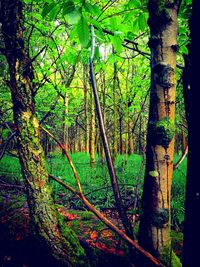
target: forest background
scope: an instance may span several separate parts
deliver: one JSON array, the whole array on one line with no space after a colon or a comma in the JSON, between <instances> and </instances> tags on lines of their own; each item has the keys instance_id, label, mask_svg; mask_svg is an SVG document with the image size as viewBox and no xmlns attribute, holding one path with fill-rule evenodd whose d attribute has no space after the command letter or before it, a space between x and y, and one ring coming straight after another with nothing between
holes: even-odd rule
<instances>
[{"instance_id":1,"label":"forest background","mask_svg":"<svg viewBox=\"0 0 200 267\"><path fill-rule=\"evenodd\" d=\"M46 248L55 242L55 235L49 233L49 226L64 224L57 221L52 200L52 195L56 205L63 205L69 210L84 210L85 206L105 223L105 216L109 217L114 210L120 232L124 226L126 238L139 238L139 243L145 250L144 255L158 265L163 263L167 266L181 266L183 259L183 234L185 230L187 247L187 230L184 226L188 141L188 126L190 119L190 97L191 39L189 24L192 12L192 0L178 1L63 1L23 1L23 17L21 1L1 1L1 63L0 68L1 104L1 185L2 189L1 204L5 205L5 187L11 188L10 199L14 192L17 202L24 205L24 196L20 190L26 186L25 194L29 204L30 214L37 238L44 241ZM54 258L70 266L81 266L80 260L84 253L81 249L77 258L73 254L66 255L65 248L59 246L51 252ZM191 255L186 253L184 266L195 266L187 262ZM70 238L65 237L72 246L78 246ZM138 257L129 245L129 253ZM66 193L62 183L72 192ZM65 229L64 236L72 235ZM52 175L49 182L47 171ZM66 243L59 237L59 243ZM43 234L43 230L48 234L49 238ZM38 134L38 121L41 129ZM90 237L95 235L91 229ZM79 198L73 197L74 191ZM113 225L106 224L111 230ZM143 266L148 263L143 259ZM147 249L151 254L145 254Z\"/></svg>"}]
</instances>

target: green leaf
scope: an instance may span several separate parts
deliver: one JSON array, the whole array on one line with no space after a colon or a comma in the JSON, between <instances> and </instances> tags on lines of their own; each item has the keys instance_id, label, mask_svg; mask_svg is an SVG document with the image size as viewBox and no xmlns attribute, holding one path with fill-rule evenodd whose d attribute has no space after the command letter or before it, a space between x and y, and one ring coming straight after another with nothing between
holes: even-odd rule
<instances>
[{"instance_id":1,"label":"green leaf","mask_svg":"<svg viewBox=\"0 0 200 267\"><path fill-rule=\"evenodd\" d=\"M94 16L98 16L101 12L101 9L95 4L91 4L87 2L85 2L84 5L85 10L90 13L94 15Z\"/></svg>"},{"instance_id":2,"label":"green leaf","mask_svg":"<svg viewBox=\"0 0 200 267\"><path fill-rule=\"evenodd\" d=\"M125 13L124 20L126 22L130 20L133 20L133 18L137 13L138 15L138 10L132 10L134 11L129 11L126 15Z\"/></svg>"},{"instance_id":3,"label":"green leaf","mask_svg":"<svg viewBox=\"0 0 200 267\"><path fill-rule=\"evenodd\" d=\"M118 30L117 20L116 17L111 17L109 23L110 21L110 25L113 31L114 29L114 31Z\"/></svg>"},{"instance_id":4,"label":"green leaf","mask_svg":"<svg viewBox=\"0 0 200 267\"><path fill-rule=\"evenodd\" d=\"M179 52L184 54L188 55L188 47L187 49L186 45L182 45L180 48Z\"/></svg>"},{"instance_id":5,"label":"green leaf","mask_svg":"<svg viewBox=\"0 0 200 267\"><path fill-rule=\"evenodd\" d=\"M75 10L67 14L68 22L70 24L77 24L81 18L81 15L80 8L76 8Z\"/></svg>"},{"instance_id":6,"label":"green leaf","mask_svg":"<svg viewBox=\"0 0 200 267\"><path fill-rule=\"evenodd\" d=\"M57 5L54 7L53 8L49 13L49 17L51 21L55 20L60 10L60 6L58 5Z\"/></svg>"},{"instance_id":7,"label":"green leaf","mask_svg":"<svg viewBox=\"0 0 200 267\"><path fill-rule=\"evenodd\" d=\"M99 52L99 47L95 47L94 55L94 59L100 59L98 58L102 57L100 51Z\"/></svg>"},{"instance_id":8,"label":"green leaf","mask_svg":"<svg viewBox=\"0 0 200 267\"><path fill-rule=\"evenodd\" d=\"M137 8L140 8L142 4L141 3L139 0L130 0L128 3L129 8L135 8L133 7Z\"/></svg>"},{"instance_id":9,"label":"green leaf","mask_svg":"<svg viewBox=\"0 0 200 267\"><path fill-rule=\"evenodd\" d=\"M134 34L133 31L128 31L127 34L127 38L131 40L136 36L135 32Z\"/></svg>"},{"instance_id":10,"label":"green leaf","mask_svg":"<svg viewBox=\"0 0 200 267\"><path fill-rule=\"evenodd\" d=\"M186 4L192 4L192 0L185 0L186 2Z\"/></svg>"},{"instance_id":11,"label":"green leaf","mask_svg":"<svg viewBox=\"0 0 200 267\"><path fill-rule=\"evenodd\" d=\"M138 18L138 22L139 28L142 32L145 30L147 23L146 25L146 20L144 12L143 14L142 12Z\"/></svg>"},{"instance_id":12,"label":"green leaf","mask_svg":"<svg viewBox=\"0 0 200 267\"><path fill-rule=\"evenodd\" d=\"M139 29L138 24L138 19L135 19L133 22L132 26L134 34L135 33L137 33Z\"/></svg>"},{"instance_id":13,"label":"green leaf","mask_svg":"<svg viewBox=\"0 0 200 267\"><path fill-rule=\"evenodd\" d=\"M110 36L111 41L117 53L120 53L122 49L122 39L118 36L114 35L116 36Z\"/></svg>"},{"instance_id":14,"label":"green leaf","mask_svg":"<svg viewBox=\"0 0 200 267\"><path fill-rule=\"evenodd\" d=\"M85 18L82 16L77 26L77 31L80 42L82 47L87 47L88 43L89 43L90 33L89 27L87 22Z\"/></svg>"},{"instance_id":15,"label":"green leaf","mask_svg":"<svg viewBox=\"0 0 200 267\"><path fill-rule=\"evenodd\" d=\"M63 14L62 12L63 17L67 14L68 14L74 11L75 10L75 6L73 1L69 1L65 3L64 2L63 9Z\"/></svg>"},{"instance_id":16,"label":"green leaf","mask_svg":"<svg viewBox=\"0 0 200 267\"><path fill-rule=\"evenodd\" d=\"M69 51L67 52L66 52L62 58L63 60L72 65L75 65L77 60L76 55L70 51Z\"/></svg>"},{"instance_id":17,"label":"green leaf","mask_svg":"<svg viewBox=\"0 0 200 267\"><path fill-rule=\"evenodd\" d=\"M51 3L45 3L44 7L42 11L42 17L46 17L49 12L57 5L57 4L53 2Z\"/></svg>"}]
</instances>

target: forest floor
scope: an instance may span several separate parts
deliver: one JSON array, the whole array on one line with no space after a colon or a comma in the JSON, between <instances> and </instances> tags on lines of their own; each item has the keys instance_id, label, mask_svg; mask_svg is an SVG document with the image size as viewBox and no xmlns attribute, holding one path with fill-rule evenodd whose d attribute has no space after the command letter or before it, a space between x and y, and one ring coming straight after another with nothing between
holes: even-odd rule
<instances>
[{"instance_id":1,"label":"forest floor","mask_svg":"<svg viewBox=\"0 0 200 267\"><path fill-rule=\"evenodd\" d=\"M56 266L46 265L47 260L41 250L35 242L30 223L29 211L24 192L23 187L18 159L7 155L1 162L5 163L0 166L0 267L54 267ZM92 262L92 266L98 267L121 266L131 267L129 260L127 245L117 236L112 232L90 212L86 210L82 203L54 182L51 182L53 194L58 211L64 217L64 222L75 231L78 236L81 243L86 250ZM78 169L82 184L88 198L98 209L102 211L107 218L120 228L122 227L116 211L113 207L113 201L112 192L108 180L108 175L104 165L97 164L92 170L88 165L88 159L83 155L79 153L79 155L74 155L77 169ZM184 182L185 164L182 168L175 173L174 182L172 190L172 216L173 222L171 236L172 234L172 246L177 255L182 259L182 248L183 236L180 224L182 220L184 195L183 186ZM122 160L122 158L117 161L116 168L120 183L129 185L135 183L138 176L141 159L136 155L131 155L125 165ZM57 176L69 178L65 182L73 181L73 176L67 168L65 162L62 157L53 156L49 165L50 172ZM133 221L134 214L139 215L133 209L128 191L131 188L122 186L122 194L125 201L129 203L129 213L130 221ZM138 222L135 223L134 232L137 238L138 226ZM43 257L45 265L40 261ZM80 171L82 167L85 171ZM73 183L69 185L75 186Z\"/></svg>"},{"instance_id":2,"label":"forest floor","mask_svg":"<svg viewBox=\"0 0 200 267\"><path fill-rule=\"evenodd\" d=\"M41 253L38 255L32 254L31 250L35 250L34 245L30 244L34 238L31 228L29 212L28 206L24 194L18 190L9 188L4 188L0 194L0 259L1 267L39 267L38 262L33 261L33 257L41 257ZM121 266L122 264L126 266L131 266L128 257L126 244L111 231L89 211L77 210L69 210L61 205L57 205L57 210L64 218L64 223L76 232L81 243L86 250L90 255L91 260L95 266L111 266L115 263L115 266ZM114 224L121 228L120 222L116 212L110 211L104 212L104 213Z\"/></svg>"},{"instance_id":3,"label":"forest floor","mask_svg":"<svg viewBox=\"0 0 200 267\"><path fill-rule=\"evenodd\" d=\"M37 267L44 266L42 262L47 261L46 256L36 249L30 223L29 210L24 194L18 190L9 188L1 190L0 199L0 267ZM59 212L64 218L64 223L76 232L81 243L86 250L93 264L92 266L106 267L113 266L131 266L128 255L127 245L90 212L81 210L70 210L60 205L56 205ZM182 235L176 233L174 236L173 246L177 255L181 256L182 246ZM120 228L122 228L116 211L108 210L103 214L116 225ZM136 228L139 226L136 223ZM48 267L51 265L44 265Z\"/></svg>"}]
</instances>

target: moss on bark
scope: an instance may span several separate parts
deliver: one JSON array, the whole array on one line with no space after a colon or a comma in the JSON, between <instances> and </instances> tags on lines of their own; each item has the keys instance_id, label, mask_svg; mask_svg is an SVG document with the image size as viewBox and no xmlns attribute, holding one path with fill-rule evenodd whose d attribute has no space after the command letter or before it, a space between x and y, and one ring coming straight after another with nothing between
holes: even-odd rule
<instances>
[{"instance_id":1,"label":"moss on bark","mask_svg":"<svg viewBox=\"0 0 200 267\"><path fill-rule=\"evenodd\" d=\"M43 151L39 137L39 124L35 113L34 104L34 86L33 82L34 74L30 63L31 61L24 48L23 33L22 27L23 23L22 18L22 4L21 0L3 0L1 8L1 21L6 53L6 57L9 65L10 77L10 86L13 102L14 120L17 127L17 136L19 151L19 157L24 179L25 180L27 201L29 206L32 223L36 236L44 247L54 258L62 263L62 265L74 267L77 266L89 266L88 261L83 249L78 241L78 239L72 231L66 228L63 231L56 216L56 212L53 200L51 194L51 190L48 181L48 174ZM10 35L5 34L10 32Z\"/></svg>"},{"instance_id":2,"label":"moss on bark","mask_svg":"<svg viewBox=\"0 0 200 267\"><path fill-rule=\"evenodd\" d=\"M161 254L161 259L166 266L167 267L182 267L182 264L179 258L172 249L171 246L171 241L170 244L164 247Z\"/></svg>"},{"instance_id":3,"label":"moss on bark","mask_svg":"<svg viewBox=\"0 0 200 267\"><path fill-rule=\"evenodd\" d=\"M166 117L156 122L150 122L150 131L152 142L155 145L160 145L166 148L168 147L170 143L174 136L175 129L174 122L168 118Z\"/></svg>"},{"instance_id":4,"label":"moss on bark","mask_svg":"<svg viewBox=\"0 0 200 267\"><path fill-rule=\"evenodd\" d=\"M164 208L163 209L159 209L159 208L155 210L152 214L151 221L152 225L158 228L162 228L168 223L169 219L169 210Z\"/></svg>"}]
</instances>

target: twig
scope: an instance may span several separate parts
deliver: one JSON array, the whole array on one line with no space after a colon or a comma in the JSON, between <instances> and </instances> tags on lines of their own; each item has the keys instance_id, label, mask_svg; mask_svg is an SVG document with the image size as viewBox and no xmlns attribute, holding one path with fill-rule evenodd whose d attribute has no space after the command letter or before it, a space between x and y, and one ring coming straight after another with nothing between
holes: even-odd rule
<instances>
[{"instance_id":1,"label":"twig","mask_svg":"<svg viewBox=\"0 0 200 267\"><path fill-rule=\"evenodd\" d=\"M31 65L32 63L33 62L34 62L37 57L43 52L46 47L47 49L47 45L45 45L33 58L29 61L26 67Z\"/></svg>"},{"instance_id":2,"label":"twig","mask_svg":"<svg viewBox=\"0 0 200 267\"><path fill-rule=\"evenodd\" d=\"M13 132L8 138L5 142L3 146L2 151L0 155L0 161L2 159L6 151L6 149L11 139L12 140L16 134L16 132Z\"/></svg>"},{"instance_id":3,"label":"twig","mask_svg":"<svg viewBox=\"0 0 200 267\"><path fill-rule=\"evenodd\" d=\"M173 166L173 170L176 170L182 162L186 156L188 152L188 145L187 145L184 151L184 152L181 157Z\"/></svg>"},{"instance_id":4,"label":"twig","mask_svg":"<svg viewBox=\"0 0 200 267\"><path fill-rule=\"evenodd\" d=\"M20 189L24 189L24 186L17 185L13 184L3 184L5 183L1 184L0 182L0 187L12 187Z\"/></svg>"},{"instance_id":5,"label":"twig","mask_svg":"<svg viewBox=\"0 0 200 267\"><path fill-rule=\"evenodd\" d=\"M57 139L55 136L42 126L40 124L40 128L50 136L51 136L54 141L58 144L64 153L64 154L68 160L69 163L71 167L76 181L79 191L80 194L82 194L82 188L79 180L78 175L76 171L75 167L67 151L62 143L58 140Z\"/></svg>"}]
</instances>

